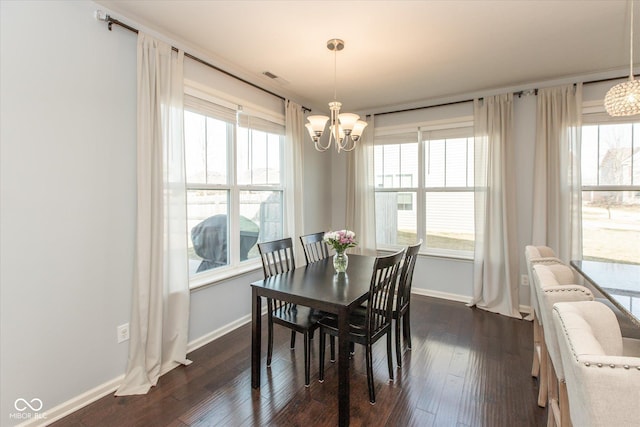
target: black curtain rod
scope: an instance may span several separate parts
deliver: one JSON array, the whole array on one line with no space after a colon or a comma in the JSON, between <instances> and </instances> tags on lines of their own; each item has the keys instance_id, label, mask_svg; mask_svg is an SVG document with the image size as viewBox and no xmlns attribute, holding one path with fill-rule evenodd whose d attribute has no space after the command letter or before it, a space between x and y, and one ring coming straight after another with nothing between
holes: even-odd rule
<instances>
[{"instance_id":1,"label":"black curtain rod","mask_svg":"<svg viewBox=\"0 0 640 427\"><path fill-rule=\"evenodd\" d=\"M444 103L426 106L416 107L405 109L386 112L378 113L375 114L376 116L381 115L398 113L403 112L414 111L429 108L446 106L459 104L464 103L471 102L475 99L470 99L466 100L463 100ZM512 93L519 97L523 96L524 94L528 94L528 92L533 92L536 96L539 89L532 89L528 90L524 90L515 92ZM484 99L481 97L477 99Z\"/></svg>"},{"instance_id":2,"label":"black curtain rod","mask_svg":"<svg viewBox=\"0 0 640 427\"><path fill-rule=\"evenodd\" d=\"M417 107L385 112L377 113L372 115L378 116L389 114L399 113L413 111L430 108L446 106L470 102L471 102L475 99L469 99L467 100L455 101L451 102L432 105ZM583 82L583 84L592 84L605 82L617 80L622 79L628 76L622 76L620 77L615 77ZM532 91L537 96L538 90L537 88L535 89L523 90L512 93L520 97ZM371 117L371 114L368 114L367 117ZM479 99L483 99L481 96Z\"/></svg>"},{"instance_id":3,"label":"black curtain rod","mask_svg":"<svg viewBox=\"0 0 640 427\"><path fill-rule=\"evenodd\" d=\"M184 56L209 67L215 70L242 82L264 92L265 92L284 101L287 99L284 97L268 90L242 78L231 73L205 61L184 51ZM102 20L106 22L109 30L112 31L112 26L117 25L130 31L138 34L139 30L124 23L106 14ZM312 111L309 107L301 106L302 110L308 113ZM178 48L172 46L172 50L177 52Z\"/></svg>"}]
</instances>

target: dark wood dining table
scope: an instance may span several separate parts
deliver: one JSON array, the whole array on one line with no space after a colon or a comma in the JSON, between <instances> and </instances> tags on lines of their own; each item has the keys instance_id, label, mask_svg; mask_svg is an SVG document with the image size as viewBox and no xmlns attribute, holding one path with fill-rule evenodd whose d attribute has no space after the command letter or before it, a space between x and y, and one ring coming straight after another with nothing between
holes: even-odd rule
<instances>
[{"instance_id":1,"label":"dark wood dining table","mask_svg":"<svg viewBox=\"0 0 640 427\"><path fill-rule=\"evenodd\" d=\"M603 261L581 260L574 260L569 263L597 289L607 298L638 327L640 327L640 265L624 263Z\"/></svg>"},{"instance_id":2,"label":"dark wood dining table","mask_svg":"<svg viewBox=\"0 0 640 427\"><path fill-rule=\"evenodd\" d=\"M335 273L331 257L269 278L251 283L252 295L252 333L251 384L254 389L260 388L262 359L261 354L262 303L262 297L273 298L313 308L337 315L339 331L338 360L338 392L339 426L348 426L350 417L349 344L347 339L349 327L348 320L350 312L367 299L375 257L354 255L349 255L349 265L346 273Z\"/></svg>"}]
</instances>

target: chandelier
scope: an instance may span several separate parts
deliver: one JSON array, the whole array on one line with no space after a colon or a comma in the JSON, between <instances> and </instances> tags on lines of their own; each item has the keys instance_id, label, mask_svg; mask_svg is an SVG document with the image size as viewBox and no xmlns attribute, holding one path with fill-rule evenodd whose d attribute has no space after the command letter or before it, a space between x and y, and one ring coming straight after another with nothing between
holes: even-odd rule
<instances>
[{"instance_id":1,"label":"chandelier","mask_svg":"<svg viewBox=\"0 0 640 427\"><path fill-rule=\"evenodd\" d=\"M316 151L327 151L333 142L337 151L352 151L361 137L364 129L368 124L364 121L360 120L360 116L352 113L340 113L341 103L337 101L336 76L337 52L344 48L344 41L340 39L330 39L327 43L327 48L334 53L334 101L329 103L330 117L322 115L314 115L306 117L309 122L305 125L314 143ZM329 125L330 133L328 142L326 146L320 143L320 139L324 132L327 121L329 121Z\"/></svg>"},{"instance_id":2,"label":"chandelier","mask_svg":"<svg viewBox=\"0 0 640 427\"><path fill-rule=\"evenodd\" d=\"M612 116L627 116L640 114L640 82L634 79L633 72L633 0L631 2L630 23L630 56L629 79L627 82L621 83L614 86L607 92L604 102L607 113Z\"/></svg>"}]
</instances>

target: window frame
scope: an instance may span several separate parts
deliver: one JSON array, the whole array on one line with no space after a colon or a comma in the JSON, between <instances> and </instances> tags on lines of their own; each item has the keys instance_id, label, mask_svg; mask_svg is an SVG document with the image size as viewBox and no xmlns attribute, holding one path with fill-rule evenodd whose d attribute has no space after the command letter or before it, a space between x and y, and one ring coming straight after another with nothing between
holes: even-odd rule
<instances>
[{"instance_id":1,"label":"window frame","mask_svg":"<svg viewBox=\"0 0 640 427\"><path fill-rule=\"evenodd\" d=\"M237 165L239 137L240 129L248 129L248 139L255 128L241 126L239 115L253 115L262 120L272 121L284 128L284 115L271 112L262 111L254 106L249 108L211 95L201 90L185 84L185 94L198 99L200 101L218 106L235 110L236 114L236 119L227 132L227 139L226 143L227 153L226 165L227 169L227 184L215 184L186 182L186 191L199 190L227 191L228 197L228 255L228 261L227 265L203 271L197 274L189 272L189 285L192 290L260 269L262 265L260 258L256 257L240 261L240 221L231 219L240 217L241 203L241 193L247 191L270 192L279 192L281 196L282 235L287 235L287 226L284 216L287 200L286 193L286 169L285 164L287 157L284 152L285 146L285 132L278 134L279 144L279 157L280 175L279 184L239 184ZM209 117L204 110L185 105L184 110L193 112ZM191 239L189 227L185 231L187 239Z\"/></svg>"},{"instance_id":2,"label":"window frame","mask_svg":"<svg viewBox=\"0 0 640 427\"><path fill-rule=\"evenodd\" d=\"M581 196L581 218L583 218L584 210L584 201L583 196L585 192L633 192L640 193L640 180L634 182L633 166L634 148L640 151L640 134L640 120L636 117L612 117L605 113L601 102L587 102L583 103L583 112L582 116L580 145L581 165L580 173L581 184L580 188ZM621 184L617 185L607 184L599 184L601 177L601 169L602 165L600 160L598 160L596 174L596 184L583 185L582 181L584 174L582 166L582 156L584 152L583 137L584 128L588 126L622 125L625 124L631 124L631 161L630 184ZM584 219L581 219L580 226L584 237ZM598 135L598 159L600 150L600 135ZM582 239L582 246L581 250L584 254L584 239ZM637 169L640 165L635 165ZM592 258L590 254L586 256ZM638 141L634 140L638 137Z\"/></svg>"},{"instance_id":3,"label":"window frame","mask_svg":"<svg viewBox=\"0 0 640 427\"><path fill-rule=\"evenodd\" d=\"M468 251L429 247L426 239L427 225L427 209L426 202L428 193L451 192L475 193L475 187L446 186L430 187L426 185L426 176L425 153L427 142L431 140L462 138L474 138L473 123L473 117L466 116L447 120L392 127L379 128L375 129L374 146L389 145L385 143L384 138L415 132L418 149L418 160L417 181L413 187L378 187L374 185L374 193L411 193L415 195L416 222L416 233L418 237L423 239L425 243L420 247L420 254L430 256L453 259L472 260L474 255L473 251ZM383 251L395 251L405 246L402 245L382 244L377 241L377 249ZM414 141L404 141L396 144L414 143ZM429 136L445 136L445 138L429 138ZM398 175L406 175L401 168ZM469 158L467 153L467 162Z\"/></svg>"}]
</instances>

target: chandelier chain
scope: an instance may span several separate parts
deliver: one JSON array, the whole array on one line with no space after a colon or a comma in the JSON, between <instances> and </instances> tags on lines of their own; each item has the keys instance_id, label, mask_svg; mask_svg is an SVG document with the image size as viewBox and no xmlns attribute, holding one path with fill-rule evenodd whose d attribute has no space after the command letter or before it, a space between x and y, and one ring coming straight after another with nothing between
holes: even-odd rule
<instances>
[{"instance_id":1,"label":"chandelier chain","mask_svg":"<svg viewBox=\"0 0 640 427\"><path fill-rule=\"evenodd\" d=\"M334 50L334 101L337 101L337 50L338 49Z\"/></svg>"},{"instance_id":2,"label":"chandelier chain","mask_svg":"<svg viewBox=\"0 0 640 427\"><path fill-rule=\"evenodd\" d=\"M634 0L631 0L630 23L630 74L629 79L633 81L633 38L634 16Z\"/></svg>"}]
</instances>

